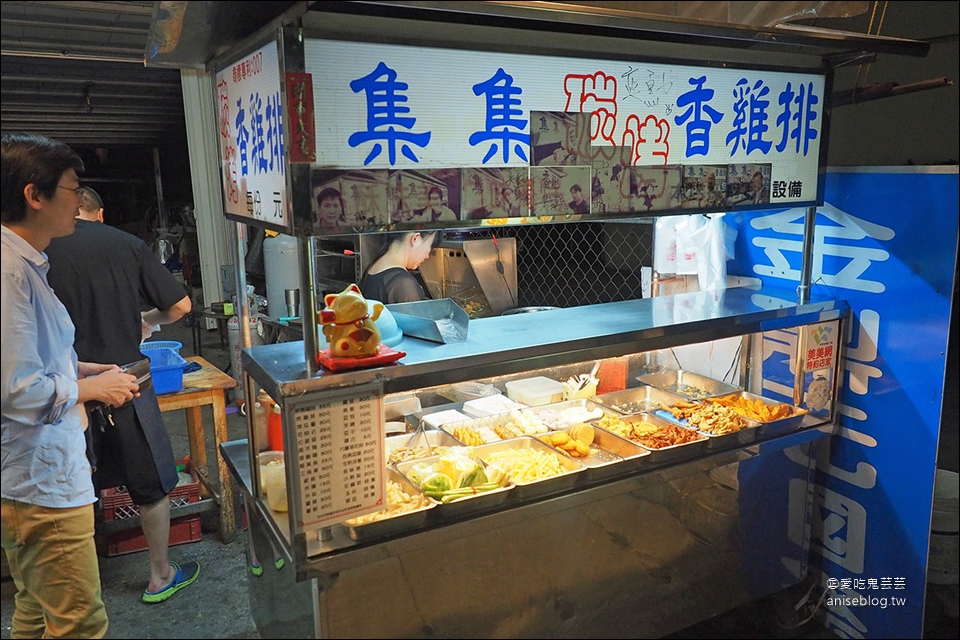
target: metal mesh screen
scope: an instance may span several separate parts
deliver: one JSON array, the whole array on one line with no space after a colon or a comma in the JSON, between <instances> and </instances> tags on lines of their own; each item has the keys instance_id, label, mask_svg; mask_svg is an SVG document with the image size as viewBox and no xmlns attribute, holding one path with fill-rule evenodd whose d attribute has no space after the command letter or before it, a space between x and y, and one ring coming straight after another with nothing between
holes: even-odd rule
<instances>
[{"instance_id":1,"label":"metal mesh screen","mask_svg":"<svg viewBox=\"0 0 960 640\"><path fill-rule=\"evenodd\" d=\"M515 237L517 242L518 307L545 306L568 307L641 298L641 267L652 265L652 220L634 220L627 222L605 223L593 222L507 227L474 231L459 235L466 239L489 237L495 233L499 237Z\"/></svg>"}]
</instances>

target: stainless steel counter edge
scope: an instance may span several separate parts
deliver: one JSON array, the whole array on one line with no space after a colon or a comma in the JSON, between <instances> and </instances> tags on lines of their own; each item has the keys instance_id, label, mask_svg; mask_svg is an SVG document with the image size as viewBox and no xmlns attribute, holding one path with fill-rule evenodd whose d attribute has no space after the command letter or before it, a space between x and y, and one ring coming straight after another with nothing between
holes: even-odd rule
<instances>
[{"instance_id":1,"label":"stainless steel counter edge","mask_svg":"<svg viewBox=\"0 0 960 640\"><path fill-rule=\"evenodd\" d=\"M387 394L445 384L639 352L838 318L849 310L846 301L825 298L798 305L794 291L765 288L737 288L714 292L698 292L634 300L470 320L466 342L442 344L406 337L394 348L407 354L398 364L336 372L322 370L312 377L307 374L303 342L298 341L245 348L241 354L242 367L279 403L281 398L378 382Z\"/></svg>"},{"instance_id":2,"label":"stainless steel counter edge","mask_svg":"<svg viewBox=\"0 0 960 640\"><path fill-rule=\"evenodd\" d=\"M502 527L512 522L522 521L561 509L569 509L605 498L641 489L648 486L728 464L761 454L771 453L826 437L837 431L834 423L818 423L811 417L807 426L796 432L770 438L744 446L713 452L696 459L664 464L646 469L632 471L622 476L596 481L553 497L533 499L482 515L469 516L444 522L437 522L394 538L358 542L351 539L343 527L335 526L331 528L332 539L324 542L318 541L315 534L306 534L306 559L298 564L298 581L329 576L344 570L423 548L427 548L462 535ZM252 479L249 473L248 440L239 440L221 444L221 450L230 468L245 494L251 495ZM292 558L291 544L263 500L254 500L283 552Z\"/></svg>"},{"instance_id":3,"label":"stainless steel counter edge","mask_svg":"<svg viewBox=\"0 0 960 640\"><path fill-rule=\"evenodd\" d=\"M758 455L770 453L823 438L834 432L834 424L824 425L773 438L764 442L707 455L703 457L603 481L553 497L533 500L489 513L444 523L440 523L393 538L360 542L350 539L343 527L332 527L332 540L320 543L314 535L308 535L305 563L298 567L298 581L329 576L345 570L439 544L452 538L506 526L513 522L523 521L562 509L572 509L602 499L638 490L676 478L708 470ZM226 457L245 456L246 441L236 441L232 447L221 447ZM273 521L261 500L256 506L263 509L269 523ZM287 541L274 530L280 544L287 550Z\"/></svg>"}]
</instances>

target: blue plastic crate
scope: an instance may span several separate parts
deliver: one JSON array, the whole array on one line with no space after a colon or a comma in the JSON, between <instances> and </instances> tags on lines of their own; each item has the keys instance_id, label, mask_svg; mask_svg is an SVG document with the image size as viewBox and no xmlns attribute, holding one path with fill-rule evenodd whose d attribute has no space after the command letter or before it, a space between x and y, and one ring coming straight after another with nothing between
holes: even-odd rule
<instances>
[{"instance_id":1,"label":"blue plastic crate","mask_svg":"<svg viewBox=\"0 0 960 640\"><path fill-rule=\"evenodd\" d=\"M154 390L156 394L173 393L183 389L183 369L188 364L186 360L171 348L159 348L141 349L142 354L150 359L150 367Z\"/></svg>"},{"instance_id":2,"label":"blue plastic crate","mask_svg":"<svg viewBox=\"0 0 960 640\"><path fill-rule=\"evenodd\" d=\"M174 350L178 355L183 345L181 342L169 340L159 340L155 341L142 342L141 346L141 352L152 349L169 348Z\"/></svg>"}]
</instances>

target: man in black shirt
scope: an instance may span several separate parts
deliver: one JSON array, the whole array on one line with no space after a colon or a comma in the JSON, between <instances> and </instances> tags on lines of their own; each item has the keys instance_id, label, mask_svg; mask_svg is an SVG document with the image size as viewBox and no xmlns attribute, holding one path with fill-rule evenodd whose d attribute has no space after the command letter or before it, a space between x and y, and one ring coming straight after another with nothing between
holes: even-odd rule
<instances>
[{"instance_id":1,"label":"man in black shirt","mask_svg":"<svg viewBox=\"0 0 960 640\"><path fill-rule=\"evenodd\" d=\"M75 233L52 241L46 250L50 266L48 281L76 324L75 348L80 359L124 365L143 359L139 344L162 324L174 323L190 311L192 305L182 286L139 238L102 223L104 207L98 193L82 186L77 193L80 204ZM148 603L161 602L192 582L200 575L198 562L172 563L168 558L170 507L168 495L178 481L173 451L152 386L147 386L135 400L112 410L112 423L92 418L89 430L97 464L93 480L98 491L123 484L139 511L148 549L151 576L141 600ZM154 308L141 314L141 299Z\"/></svg>"},{"instance_id":2,"label":"man in black shirt","mask_svg":"<svg viewBox=\"0 0 960 640\"><path fill-rule=\"evenodd\" d=\"M584 199L582 193L582 187L578 184L574 184L570 189L573 200L567 204L571 209L573 214L589 214L590 212L589 202Z\"/></svg>"}]
</instances>

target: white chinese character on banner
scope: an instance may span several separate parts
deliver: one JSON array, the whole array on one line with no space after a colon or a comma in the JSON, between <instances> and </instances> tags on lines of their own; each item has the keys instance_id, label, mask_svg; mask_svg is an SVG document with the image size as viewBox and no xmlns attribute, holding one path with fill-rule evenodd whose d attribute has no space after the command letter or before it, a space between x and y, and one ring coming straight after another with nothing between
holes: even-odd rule
<instances>
[{"instance_id":1,"label":"white chinese character on banner","mask_svg":"<svg viewBox=\"0 0 960 640\"><path fill-rule=\"evenodd\" d=\"M866 510L857 502L818 484L814 486L814 514L821 514L811 522L811 534L810 548L811 552L818 553L828 560L855 574L862 573L864 560L864 543L866 527ZM790 481L789 494L790 504L806 499L807 484L805 480L794 479ZM794 543L801 544L803 528L791 522L788 526L788 534Z\"/></svg>"},{"instance_id":2,"label":"white chinese character on banner","mask_svg":"<svg viewBox=\"0 0 960 640\"><path fill-rule=\"evenodd\" d=\"M882 371L876 367L866 364L874 361L877 356L877 348L881 317L878 312L870 309L863 309L858 315L856 342L852 339L848 344L845 368L849 374L847 390L858 395L865 395L868 391L869 381L872 377L879 379L882 375Z\"/></svg>"},{"instance_id":3,"label":"white chinese character on banner","mask_svg":"<svg viewBox=\"0 0 960 640\"><path fill-rule=\"evenodd\" d=\"M829 286L880 294L885 288L882 282L860 278L875 261L889 260L889 253L883 250L859 245L854 242L867 239L888 241L895 236L892 229L863 220L846 213L828 203L818 209L818 214L827 218L831 224L816 224L813 254L815 258L812 271L812 283L821 282ZM794 260L796 266L791 266L786 254L792 252L799 256L803 249L804 209L791 209L786 211L753 219L750 224L756 229L769 229L782 234L796 235L797 240L787 240L782 238L758 237L753 240L755 245L762 248L772 264L768 265L759 264L754 267L754 272L759 275L800 281L800 258ZM837 273L825 273L824 258L830 258L830 264L841 265Z\"/></svg>"}]
</instances>

